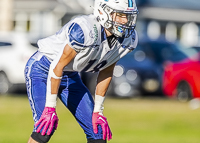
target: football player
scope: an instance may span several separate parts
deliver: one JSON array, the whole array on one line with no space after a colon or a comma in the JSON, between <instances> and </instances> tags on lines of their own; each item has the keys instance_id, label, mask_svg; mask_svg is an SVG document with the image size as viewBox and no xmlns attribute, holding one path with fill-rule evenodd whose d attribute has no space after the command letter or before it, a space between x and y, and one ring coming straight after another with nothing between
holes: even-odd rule
<instances>
[{"instance_id":1,"label":"football player","mask_svg":"<svg viewBox=\"0 0 200 143\"><path fill-rule=\"evenodd\" d=\"M74 18L65 25L58 32L53 35L38 41L39 50L29 59L25 68L25 76L28 96L33 114L34 123L34 128L28 142L31 143L47 143L58 126L58 117L56 113L56 103L58 97L73 115L82 128L87 138L87 143L105 143L112 138L112 134L106 118L103 113L103 105L106 92L113 75L113 70L117 61L135 48L137 44L138 38L135 28L136 24L136 20L138 12L135 0L95 0L94 13L89 15L85 15ZM97 80L94 101L91 94L82 82L78 73L82 71L89 72L99 72Z\"/></svg>"}]
</instances>

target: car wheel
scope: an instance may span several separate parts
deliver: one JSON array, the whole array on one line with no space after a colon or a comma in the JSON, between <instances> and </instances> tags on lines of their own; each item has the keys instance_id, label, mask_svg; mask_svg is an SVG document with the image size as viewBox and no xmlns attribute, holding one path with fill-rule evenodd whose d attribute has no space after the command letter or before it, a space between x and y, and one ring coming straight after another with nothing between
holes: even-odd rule
<instances>
[{"instance_id":1,"label":"car wheel","mask_svg":"<svg viewBox=\"0 0 200 143\"><path fill-rule=\"evenodd\" d=\"M192 98L192 94L191 91L189 84L185 81L183 81L179 83L177 87L177 99L182 102L185 102L191 99Z\"/></svg>"},{"instance_id":2,"label":"car wheel","mask_svg":"<svg viewBox=\"0 0 200 143\"><path fill-rule=\"evenodd\" d=\"M8 92L9 88L10 85L8 80L6 76L3 72L0 72L0 94L4 94Z\"/></svg>"}]
</instances>

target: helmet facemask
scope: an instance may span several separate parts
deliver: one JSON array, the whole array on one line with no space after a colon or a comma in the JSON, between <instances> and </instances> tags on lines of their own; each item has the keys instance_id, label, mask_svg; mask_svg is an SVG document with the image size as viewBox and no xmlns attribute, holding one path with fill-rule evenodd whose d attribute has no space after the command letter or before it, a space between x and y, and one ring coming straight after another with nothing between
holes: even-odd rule
<instances>
[{"instance_id":1,"label":"helmet facemask","mask_svg":"<svg viewBox=\"0 0 200 143\"><path fill-rule=\"evenodd\" d=\"M131 33L135 29L137 16L137 12L133 13L132 11L132 13L123 11L124 12L120 11L117 11L113 10L111 14L109 19L112 19L106 22L113 26L109 27L111 28L107 28L110 32L114 34L115 36L120 37L124 36L126 32ZM131 36L129 35L131 34L127 35L127 36ZM121 21L119 20L120 18L121 20Z\"/></svg>"}]
</instances>

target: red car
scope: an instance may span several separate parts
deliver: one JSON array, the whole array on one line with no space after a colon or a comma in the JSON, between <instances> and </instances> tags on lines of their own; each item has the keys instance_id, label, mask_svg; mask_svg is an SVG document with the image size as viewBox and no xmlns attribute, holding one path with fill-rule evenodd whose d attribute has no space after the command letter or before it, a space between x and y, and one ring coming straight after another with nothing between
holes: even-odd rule
<instances>
[{"instance_id":1,"label":"red car","mask_svg":"<svg viewBox=\"0 0 200 143\"><path fill-rule=\"evenodd\" d=\"M198 53L197 55L198 59L197 57L198 60L193 60L189 59L189 58L177 63L166 63L165 65L163 77L163 90L164 94L170 97L174 97L181 101L188 101L189 99L196 98L200 98L200 53Z\"/></svg>"}]
</instances>

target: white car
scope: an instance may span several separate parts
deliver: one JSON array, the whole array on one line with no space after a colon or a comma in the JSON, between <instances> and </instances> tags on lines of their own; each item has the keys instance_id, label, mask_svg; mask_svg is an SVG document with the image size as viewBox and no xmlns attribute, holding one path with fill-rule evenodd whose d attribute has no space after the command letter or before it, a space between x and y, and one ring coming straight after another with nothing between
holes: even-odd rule
<instances>
[{"instance_id":1,"label":"white car","mask_svg":"<svg viewBox=\"0 0 200 143\"><path fill-rule=\"evenodd\" d=\"M26 34L24 33L3 33L5 34L0 33L0 94L4 94L8 92L8 91L12 91L20 88L21 87L25 87L24 69L26 64L26 63L30 57L37 49L36 47L32 46L30 42L29 42Z\"/></svg>"}]
</instances>

